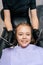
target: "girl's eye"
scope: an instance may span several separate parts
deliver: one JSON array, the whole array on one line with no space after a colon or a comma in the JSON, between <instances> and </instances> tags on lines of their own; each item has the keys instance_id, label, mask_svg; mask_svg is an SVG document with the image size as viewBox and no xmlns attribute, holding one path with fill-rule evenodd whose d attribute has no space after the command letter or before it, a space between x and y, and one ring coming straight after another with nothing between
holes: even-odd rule
<instances>
[{"instance_id":1,"label":"girl's eye","mask_svg":"<svg viewBox=\"0 0 43 65\"><path fill-rule=\"evenodd\" d=\"M31 34L26 34L28 36Z\"/></svg>"},{"instance_id":2,"label":"girl's eye","mask_svg":"<svg viewBox=\"0 0 43 65\"><path fill-rule=\"evenodd\" d=\"M21 36L23 34L18 34Z\"/></svg>"}]
</instances>

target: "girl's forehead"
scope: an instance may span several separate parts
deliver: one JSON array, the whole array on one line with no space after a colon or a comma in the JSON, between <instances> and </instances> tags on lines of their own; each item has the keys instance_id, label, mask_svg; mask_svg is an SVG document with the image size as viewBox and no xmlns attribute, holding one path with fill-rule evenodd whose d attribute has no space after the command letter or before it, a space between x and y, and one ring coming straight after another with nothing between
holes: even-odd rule
<instances>
[{"instance_id":1,"label":"girl's forehead","mask_svg":"<svg viewBox=\"0 0 43 65\"><path fill-rule=\"evenodd\" d=\"M22 26L24 25L21 25L17 27L17 32L20 31L31 31L31 27L26 25Z\"/></svg>"}]
</instances>

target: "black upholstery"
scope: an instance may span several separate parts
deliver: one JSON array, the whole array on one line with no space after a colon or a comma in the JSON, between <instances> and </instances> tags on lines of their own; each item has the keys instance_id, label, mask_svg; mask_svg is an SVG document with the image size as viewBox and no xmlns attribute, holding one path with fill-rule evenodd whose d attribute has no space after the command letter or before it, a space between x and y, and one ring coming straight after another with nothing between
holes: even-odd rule
<instances>
[{"instance_id":1,"label":"black upholstery","mask_svg":"<svg viewBox=\"0 0 43 65\"><path fill-rule=\"evenodd\" d=\"M39 5L41 6L37 6L37 13L39 20L39 25L40 23L39 28L41 30L42 30L41 36L40 39L40 43L37 45L43 47L43 5Z\"/></svg>"}]
</instances>

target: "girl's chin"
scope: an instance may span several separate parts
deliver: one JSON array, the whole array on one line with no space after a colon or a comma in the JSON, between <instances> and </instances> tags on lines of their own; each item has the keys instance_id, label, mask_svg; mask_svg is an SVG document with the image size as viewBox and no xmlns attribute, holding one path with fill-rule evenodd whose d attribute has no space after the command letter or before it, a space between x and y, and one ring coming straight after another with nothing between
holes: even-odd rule
<instances>
[{"instance_id":1,"label":"girl's chin","mask_svg":"<svg viewBox=\"0 0 43 65\"><path fill-rule=\"evenodd\" d=\"M29 44L27 45L19 45L23 48L26 48Z\"/></svg>"}]
</instances>

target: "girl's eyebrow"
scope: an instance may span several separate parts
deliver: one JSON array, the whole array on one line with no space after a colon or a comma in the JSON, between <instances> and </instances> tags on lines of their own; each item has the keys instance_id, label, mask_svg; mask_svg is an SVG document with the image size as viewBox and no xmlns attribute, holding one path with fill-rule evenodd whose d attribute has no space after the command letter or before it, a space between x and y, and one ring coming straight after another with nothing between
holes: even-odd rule
<instances>
[{"instance_id":1,"label":"girl's eyebrow","mask_svg":"<svg viewBox=\"0 0 43 65\"><path fill-rule=\"evenodd\" d=\"M22 32L17 32L20 33L24 33Z\"/></svg>"},{"instance_id":2,"label":"girl's eyebrow","mask_svg":"<svg viewBox=\"0 0 43 65\"><path fill-rule=\"evenodd\" d=\"M20 33L24 33L25 32L18 32ZM25 33L30 33L31 32L27 32Z\"/></svg>"}]
</instances>

